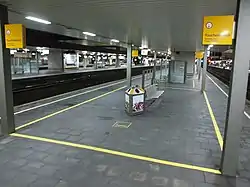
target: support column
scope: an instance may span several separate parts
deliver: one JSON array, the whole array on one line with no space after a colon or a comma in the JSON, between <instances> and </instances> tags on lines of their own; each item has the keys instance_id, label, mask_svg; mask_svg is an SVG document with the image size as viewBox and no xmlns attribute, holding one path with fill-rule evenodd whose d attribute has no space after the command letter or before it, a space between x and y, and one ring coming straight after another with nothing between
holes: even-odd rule
<instances>
[{"instance_id":1,"label":"support column","mask_svg":"<svg viewBox=\"0 0 250 187\"><path fill-rule=\"evenodd\" d=\"M156 78L156 66L157 58L157 54L155 51L154 55L154 59L153 62L154 66L153 70L153 74L151 82L151 85L153 85Z\"/></svg>"},{"instance_id":2,"label":"support column","mask_svg":"<svg viewBox=\"0 0 250 187\"><path fill-rule=\"evenodd\" d=\"M197 70L198 68L198 80L200 80L201 76L201 59L198 59Z\"/></svg>"},{"instance_id":3,"label":"support column","mask_svg":"<svg viewBox=\"0 0 250 187\"><path fill-rule=\"evenodd\" d=\"M64 62L63 53L61 49L50 49L48 57L48 67L49 71L57 71L64 72Z\"/></svg>"},{"instance_id":4,"label":"support column","mask_svg":"<svg viewBox=\"0 0 250 187\"><path fill-rule=\"evenodd\" d=\"M97 69L98 69L98 65L97 64L98 60L98 56L96 51L95 57L94 68Z\"/></svg>"},{"instance_id":5,"label":"support column","mask_svg":"<svg viewBox=\"0 0 250 187\"><path fill-rule=\"evenodd\" d=\"M250 16L250 0L241 0L238 9L238 22L236 19L236 24L238 24L236 33L237 33L235 49L234 54L234 61L232 71L232 75L228 103L226 123L224 139L223 151L222 156L222 174L230 176L236 176L236 172L238 168L239 157L240 141L240 134L241 134L245 104L245 101L247 89L248 73L250 57L249 49L250 37L249 32L250 28L250 24L249 20Z\"/></svg>"},{"instance_id":6,"label":"support column","mask_svg":"<svg viewBox=\"0 0 250 187\"><path fill-rule=\"evenodd\" d=\"M1 120L0 127L0 136L5 134L6 135L14 132L15 130L14 118L13 101L12 82L11 71L11 67L10 52L9 50L5 48L4 25L8 23L8 11L6 6L0 5L0 89L0 104L1 108L0 113Z\"/></svg>"},{"instance_id":7,"label":"support column","mask_svg":"<svg viewBox=\"0 0 250 187\"><path fill-rule=\"evenodd\" d=\"M120 67L120 63L119 54L116 54L116 67Z\"/></svg>"},{"instance_id":8,"label":"support column","mask_svg":"<svg viewBox=\"0 0 250 187\"><path fill-rule=\"evenodd\" d=\"M130 44L128 44L127 47L127 85L129 88L132 84L132 80L131 76L132 70L132 48Z\"/></svg>"},{"instance_id":9,"label":"support column","mask_svg":"<svg viewBox=\"0 0 250 187\"><path fill-rule=\"evenodd\" d=\"M205 91L206 85L206 80L207 66L207 53L208 49L207 48L209 47L205 46L204 57L203 63L202 76L202 83L201 90L202 92Z\"/></svg>"}]
</instances>

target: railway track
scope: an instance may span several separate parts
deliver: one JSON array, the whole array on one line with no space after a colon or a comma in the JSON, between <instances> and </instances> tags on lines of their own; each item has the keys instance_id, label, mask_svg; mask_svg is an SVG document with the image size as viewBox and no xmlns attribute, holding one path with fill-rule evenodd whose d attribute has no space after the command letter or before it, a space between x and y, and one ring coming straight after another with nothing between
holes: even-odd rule
<instances>
[{"instance_id":1,"label":"railway track","mask_svg":"<svg viewBox=\"0 0 250 187\"><path fill-rule=\"evenodd\" d=\"M230 85L231 75L231 70L219 68L218 67L208 66L207 69L207 71L216 77L224 83L229 86ZM248 81L247 98L249 101L250 99L250 74L249 72Z\"/></svg>"}]
</instances>

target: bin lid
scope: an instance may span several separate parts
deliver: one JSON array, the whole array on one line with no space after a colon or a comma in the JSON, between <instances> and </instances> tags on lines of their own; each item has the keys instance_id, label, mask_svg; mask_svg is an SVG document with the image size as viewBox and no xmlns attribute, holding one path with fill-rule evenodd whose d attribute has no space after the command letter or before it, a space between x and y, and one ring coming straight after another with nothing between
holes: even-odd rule
<instances>
[{"instance_id":1,"label":"bin lid","mask_svg":"<svg viewBox=\"0 0 250 187\"><path fill-rule=\"evenodd\" d=\"M133 86L131 87L127 90L126 91L127 94L132 95L142 94L145 93L144 89L138 86Z\"/></svg>"}]
</instances>

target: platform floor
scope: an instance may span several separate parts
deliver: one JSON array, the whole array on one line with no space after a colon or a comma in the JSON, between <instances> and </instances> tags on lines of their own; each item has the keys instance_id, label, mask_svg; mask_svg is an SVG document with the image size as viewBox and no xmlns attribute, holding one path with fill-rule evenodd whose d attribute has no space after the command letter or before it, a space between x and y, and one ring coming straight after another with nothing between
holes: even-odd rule
<instances>
[{"instance_id":1,"label":"platform floor","mask_svg":"<svg viewBox=\"0 0 250 187\"><path fill-rule=\"evenodd\" d=\"M227 88L210 74L207 81L207 87L206 96L200 92L200 84L196 77L189 77L185 85L168 84L163 96L151 104L142 115L131 117L124 112L124 97L125 83L120 81L78 91L64 97L49 99L33 104L31 110L25 106L17 108L15 118L17 129L16 133L0 140L0 186L7 187L29 187L60 187L105 186L114 187L155 186L178 187L250 187L250 125L248 117L244 115L244 126L243 130L239 171L239 178L229 178L221 175L219 170L221 153L220 142L217 134L223 135L227 99L226 96ZM210 104L220 130L216 135L211 116L211 112L207 109ZM121 126L113 125L117 122L123 122ZM136 79L132 83L139 84L140 80ZM249 113L249 108L246 104L246 112ZM225 94L221 93L221 89L225 90Z\"/></svg>"}]
</instances>

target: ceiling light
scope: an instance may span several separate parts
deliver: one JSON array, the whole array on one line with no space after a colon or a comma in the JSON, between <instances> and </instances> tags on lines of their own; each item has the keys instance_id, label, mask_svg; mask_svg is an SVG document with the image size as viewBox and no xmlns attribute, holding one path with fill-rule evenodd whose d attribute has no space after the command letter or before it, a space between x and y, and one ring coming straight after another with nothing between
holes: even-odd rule
<instances>
[{"instance_id":1,"label":"ceiling light","mask_svg":"<svg viewBox=\"0 0 250 187\"><path fill-rule=\"evenodd\" d=\"M143 49L143 47L139 47L139 49Z\"/></svg>"},{"instance_id":2,"label":"ceiling light","mask_svg":"<svg viewBox=\"0 0 250 187\"><path fill-rule=\"evenodd\" d=\"M26 16L28 17L24 17L29 20L30 20L41 23L46 24L51 24L51 22L49 21L38 18L30 16Z\"/></svg>"},{"instance_id":3,"label":"ceiling light","mask_svg":"<svg viewBox=\"0 0 250 187\"><path fill-rule=\"evenodd\" d=\"M89 36L94 36L92 37L96 36L96 34L88 32L84 32L82 33Z\"/></svg>"},{"instance_id":4,"label":"ceiling light","mask_svg":"<svg viewBox=\"0 0 250 187\"><path fill-rule=\"evenodd\" d=\"M134 44L131 45L134 47Z\"/></svg>"},{"instance_id":5,"label":"ceiling light","mask_svg":"<svg viewBox=\"0 0 250 187\"><path fill-rule=\"evenodd\" d=\"M120 41L116 39L111 39L111 42L119 43Z\"/></svg>"}]
</instances>

